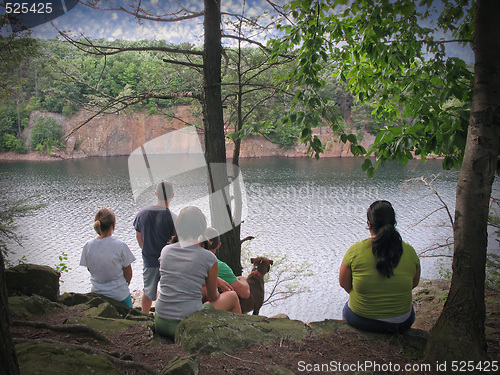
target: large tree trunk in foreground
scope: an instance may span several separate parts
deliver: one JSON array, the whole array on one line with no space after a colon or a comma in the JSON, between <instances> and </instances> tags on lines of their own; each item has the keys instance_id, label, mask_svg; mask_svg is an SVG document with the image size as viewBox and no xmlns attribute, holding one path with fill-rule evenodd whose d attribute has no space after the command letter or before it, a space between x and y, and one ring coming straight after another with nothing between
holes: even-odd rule
<instances>
[{"instance_id":1,"label":"large tree trunk in foreground","mask_svg":"<svg viewBox=\"0 0 500 375\"><path fill-rule=\"evenodd\" d=\"M452 361L478 361L487 359L484 325L485 321L485 303L484 299L485 281L485 268L487 244L487 223L492 183L496 172L499 143L500 117L500 0L477 0L476 5L476 15L474 44L475 60L473 100L464 159L457 186L455 221L455 242L451 288L442 313L431 332L427 348L427 358L434 362L447 360L447 372L452 372Z\"/></svg>"},{"instance_id":2,"label":"large tree trunk in foreground","mask_svg":"<svg viewBox=\"0 0 500 375\"><path fill-rule=\"evenodd\" d=\"M211 177L209 183L211 193L220 191L228 185L228 178L226 168L212 168L211 163L226 163L226 155L223 112L221 94L221 58L222 54L221 35L221 25L220 2L216 0L204 0L205 9L204 28L205 33L204 48L204 103L205 155ZM240 253L241 249L239 237L239 231L233 229L228 231L219 228L228 228L228 220L232 221L230 202L231 197L226 191L225 201L211 201L211 212L212 226L221 231L221 241L222 245L219 251L219 258L230 266L237 275L241 273Z\"/></svg>"},{"instance_id":3,"label":"large tree trunk in foreground","mask_svg":"<svg viewBox=\"0 0 500 375\"><path fill-rule=\"evenodd\" d=\"M3 256L0 250L0 372L13 375L19 374L19 370L15 348L13 344L10 330L11 322L8 306L8 299L5 276L5 268Z\"/></svg>"}]
</instances>

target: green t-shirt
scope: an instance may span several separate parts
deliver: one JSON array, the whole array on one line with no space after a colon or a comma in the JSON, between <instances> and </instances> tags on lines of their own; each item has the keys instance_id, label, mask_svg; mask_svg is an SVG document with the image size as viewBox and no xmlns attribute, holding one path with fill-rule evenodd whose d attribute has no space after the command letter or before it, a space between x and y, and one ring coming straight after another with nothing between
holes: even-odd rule
<instances>
[{"instance_id":1,"label":"green t-shirt","mask_svg":"<svg viewBox=\"0 0 500 375\"><path fill-rule=\"evenodd\" d=\"M218 260L218 277L227 282L228 284L232 284L233 282L237 281L237 278L232 270L225 262Z\"/></svg>"},{"instance_id":2,"label":"green t-shirt","mask_svg":"<svg viewBox=\"0 0 500 375\"><path fill-rule=\"evenodd\" d=\"M349 306L353 312L363 317L374 319L380 319L397 317L405 314L410 310L412 302L412 294L413 278L420 264L419 259L415 251L410 245L403 242L403 253L398 264L394 269L394 275L388 278L379 273L376 267L376 259L372 252L371 237L351 246L343 257L343 263L352 270L352 289L349 295Z\"/></svg>"}]
</instances>

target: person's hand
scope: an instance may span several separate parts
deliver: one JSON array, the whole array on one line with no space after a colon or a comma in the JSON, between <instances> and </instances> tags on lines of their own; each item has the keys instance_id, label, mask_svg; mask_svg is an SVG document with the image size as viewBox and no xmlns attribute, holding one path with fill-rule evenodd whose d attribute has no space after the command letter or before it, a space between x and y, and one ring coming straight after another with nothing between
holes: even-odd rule
<instances>
[{"instance_id":1,"label":"person's hand","mask_svg":"<svg viewBox=\"0 0 500 375\"><path fill-rule=\"evenodd\" d=\"M222 279L218 277L217 280L217 287L221 289L222 292L230 291L234 290L233 289L230 284L225 281Z\"/></svg>"}]
</instances>

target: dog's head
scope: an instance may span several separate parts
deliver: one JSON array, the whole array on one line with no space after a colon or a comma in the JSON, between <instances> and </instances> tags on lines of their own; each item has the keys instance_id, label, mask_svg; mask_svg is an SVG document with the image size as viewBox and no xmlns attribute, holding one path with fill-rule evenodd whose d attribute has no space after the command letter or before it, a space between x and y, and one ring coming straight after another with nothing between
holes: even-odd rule
<instances>
[{"instance_id":1,"label":"dog's head","mask_svg":"<svg viewBox=\"0 0 500 375\"><path fill-rule=\"evenodd\" d=\"M266 257L257 257L255 258L251 258L251 262L253 265L253 270L257 271L264 275L270 270L270 266L273 264L273 260L270 259Z\"/></svg>"}]
</instances>

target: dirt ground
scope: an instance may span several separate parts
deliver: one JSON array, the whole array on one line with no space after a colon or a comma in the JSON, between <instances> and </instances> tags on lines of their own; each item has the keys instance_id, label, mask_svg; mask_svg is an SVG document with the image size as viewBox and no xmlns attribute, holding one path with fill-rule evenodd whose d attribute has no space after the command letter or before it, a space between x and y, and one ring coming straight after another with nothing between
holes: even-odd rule
<instances>
[{"instance_id":1,"label":"dirt ground","mask_svg":"<svg viewBox=\"0 0 500 375\"><path fill-rule=\"evenodd\" d=\"M312 336L299 343L283 339L269 345L258 346L215 355L204 354L199 355L200 375L241 374L285 374L282 369L279 373L275 366L281 366L296 374L323 373L327 372L358 373L360 369L375 373L394 374L434 374L439 372L425 370L422 360L409 353L404 353L402 347L392 340L379 341L371 339L367 336L356 334L349 330L340 328L333 334L322 338ZM15 325L12 329L12 334L15 340L48 340L59 341L80 346L90 346L95 349L107 352L127 363L119 368L124 374L142 374L153 373L133 363L145 364L159 373L173 357L188 355L176 343L157 336L151 342L151 332L143 326L130 329L113 337L111 343L105 343L100 340L83 335ZM500 360L500 291L488 290L486 294L487 312L486 330L488 341L488 352L491 360ZM417 318L414 327L428 331L441 312L434 301L424 299L416 304ZM30 318L33 322L42 322L53 325L62 324L69 315L73 316L84 313L72 309ZM379 372L369 368L355 368L356 371L344 371L352 368L347 366L367 363L379 367ZM410 371L401 370L407 363L416 366Z\"/></svg>"}]
</instances>

